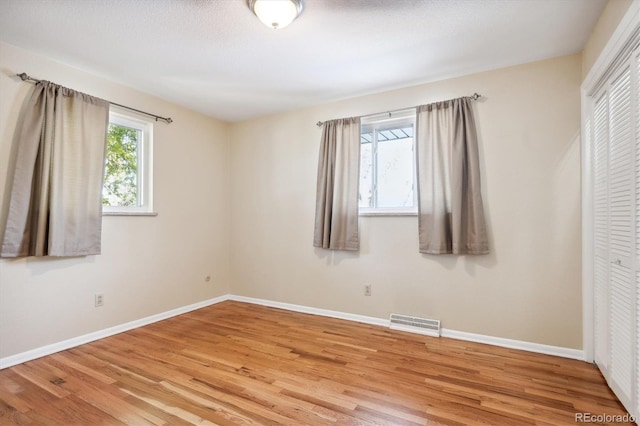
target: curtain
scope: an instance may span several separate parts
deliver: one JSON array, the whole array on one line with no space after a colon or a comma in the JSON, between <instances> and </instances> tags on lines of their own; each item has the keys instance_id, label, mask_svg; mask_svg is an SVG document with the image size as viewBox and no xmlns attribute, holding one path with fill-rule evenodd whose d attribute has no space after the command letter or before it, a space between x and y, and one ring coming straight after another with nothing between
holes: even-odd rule
<instances>
[{"instance_id":1,"label":"curtain","mask_svg":"<svg viewBox=\"0 0 640 426\"><path fill-rule=\"evenodd\" d=\"M358 197L360 150L360 117L328 121L324 123L318 165L314 246L334 250L359 250L358 221Z\"/></svg>"},{"instance_id":2,"label":"curtain","mask_svg":"<svg viewBox=\"0 0 640 426\"><path fill-rule=\"evenodd\" d=\"M419 252L429 254L485 254L489 252L481 192L477 137L474 118L470 98L460 98L421 106L417 108L416 129L416 151L418 194Z\"/></svg>"},{"instance_id":3,"label":"curtain","mask_svg":"<svg viewBox=\"0 0 640 426\"><path fill-rule=\"evenodd\" d=\"M36 84L28 103L18 140L18 148L7 222L1 252L1 257L48 256L74 256L99 254L101 249L101 202L109 111L109 102L45 81Z\"/></svg>"}]
</instances>

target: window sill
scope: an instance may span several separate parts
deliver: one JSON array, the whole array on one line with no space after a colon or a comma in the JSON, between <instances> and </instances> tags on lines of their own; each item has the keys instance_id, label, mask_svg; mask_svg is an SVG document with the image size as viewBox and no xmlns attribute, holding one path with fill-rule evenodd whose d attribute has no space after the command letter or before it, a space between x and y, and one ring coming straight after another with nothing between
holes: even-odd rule
<instances>
[{"instance_id":1,"label":"window sill","mask_svg":"<svg viewBox=\"0 0 640 426\"><path fill-rule=\"evenodd\" d=\"M415 216L419 215L417 211L395 210L374 210L370 211L360 211L358 216L365 216L363 217L374 216Z\"/></svg>"},{"instance_id":2,"label":"window sill","mask_svg":"<svg viewBox=\"0 0 640 426\"><path fill-rule=\"evenodd\" d=\"M158 212L112 212L114 211L108 212L104 212L103 210L102 214L103 218L105 216L149 216L153 217L158 216Z\"/></svg>"}]
</instances>

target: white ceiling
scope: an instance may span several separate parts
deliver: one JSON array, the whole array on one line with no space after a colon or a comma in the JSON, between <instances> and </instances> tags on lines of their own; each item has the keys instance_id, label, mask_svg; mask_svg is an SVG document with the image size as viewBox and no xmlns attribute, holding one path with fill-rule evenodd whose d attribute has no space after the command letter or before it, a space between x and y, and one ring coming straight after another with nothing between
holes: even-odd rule
<instances>
[{"instance_id":1,"label":"white ceiling","mask_svg":"<svg viewBox=\"0 0 640 426\"><path fill-rule=\"evenodd\" d=\"M249 11L245 0L0 0L0 40L43 55L223 120L236 121L325 102L578 52L582 49L607 0L306 0L302 15L288 27L277 31L266 27Z\"/></svg>"}]
</instances>

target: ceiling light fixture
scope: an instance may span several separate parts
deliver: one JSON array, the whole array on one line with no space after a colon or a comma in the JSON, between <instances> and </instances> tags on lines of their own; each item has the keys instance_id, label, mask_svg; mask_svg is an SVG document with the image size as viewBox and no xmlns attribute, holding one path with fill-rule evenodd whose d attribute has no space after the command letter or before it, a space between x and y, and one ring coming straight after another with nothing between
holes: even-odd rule
<instances>
[{"instance_id":1,"label":"ceiling light fixture","mask_svg":"<svg viewBox=\"0 0 640 426\"><path fill-rule=\"evenodd\" d=\"M274 29L280 29L287 26L301 14L303 7L302 0L248 0L248 6L257 17L266 25Z\"/></svg>"}]
</instances>

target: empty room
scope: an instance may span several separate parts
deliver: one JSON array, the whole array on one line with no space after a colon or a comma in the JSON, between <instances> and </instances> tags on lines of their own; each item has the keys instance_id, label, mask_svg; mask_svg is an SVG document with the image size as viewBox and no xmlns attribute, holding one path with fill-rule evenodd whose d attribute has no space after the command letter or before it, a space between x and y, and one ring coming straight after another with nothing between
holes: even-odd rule
<instances>
[{"instance_id":1,"label":"empty room","mask_svg":"<svg viewBox=\"0 0 640 426\"><path fill-rule=\"evenodd\" d=\"M0 0L0 425L519 425L640 424L640 0Z\"/></svg>"}]
</instances>

